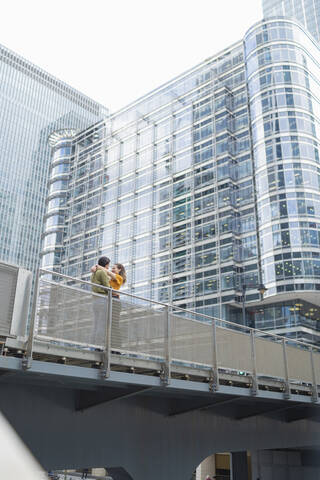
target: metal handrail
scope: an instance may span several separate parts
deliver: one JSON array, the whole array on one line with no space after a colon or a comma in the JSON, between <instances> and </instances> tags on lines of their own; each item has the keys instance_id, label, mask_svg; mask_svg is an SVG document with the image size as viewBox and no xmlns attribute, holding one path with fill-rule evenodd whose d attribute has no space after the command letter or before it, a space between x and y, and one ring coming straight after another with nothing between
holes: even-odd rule
<instances>
[{"instance_id":1,"label":"metal handrail","mask_svg":"<svg viewBox=\"0 0 320 480\"><path fill-rule=\"evenodd\" d=\"M246 326L208 315L179 307L174 305L166 304L165 303L149 299L126 292L120 292L111 288L100 285L94 284L91 282L73 277L46 269L40 268L39 273L43 272L49 274L54 275L91 286L95 285L107 291L113 291L129 297L141 300L167 308L175 309L187 313L213 321L222 322L233 328L241 329L251 334L251 330L254 333L275 338L279 341L292 342L298 345L301 345L308 349L312 348L320 352L320 347L297 340L271 333L258 329L252 327ZM70 288L75 288L77 287L66 286ZM58 285L60 283L51 282ZM83 292L81 289L76 289L79 290ZM49 281L45 280L49 283Z\"/></svg>"}]
</instances>

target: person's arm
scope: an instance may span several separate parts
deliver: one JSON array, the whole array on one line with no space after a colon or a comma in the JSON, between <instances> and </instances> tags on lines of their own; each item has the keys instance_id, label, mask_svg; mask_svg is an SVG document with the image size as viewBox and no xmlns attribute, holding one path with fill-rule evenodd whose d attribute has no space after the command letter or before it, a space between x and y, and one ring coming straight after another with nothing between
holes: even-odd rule
<instances>
[{"instance_id":1,"label":"person's arm","mask_svg":"<svg viewBox=\"0 0 320 480\"><path fill-rule=\"evenodd\" d=\"M123 281L122 277L118 274L115 274L112 272L107 271L107 273L109 276L111 278L118 284L119 288L120 288L123 282Z\"/></svg>"},{"instance_id":2,"label":"person's arm","mask_svg":"<svg viewBox=\"0 0 320 480\"><path fill-rule=\"evenodd\" d=\"M91 267L91 272L94 273L97 271L98 265L95 265Z\"/></svg>"},{"instance_id":3,"label":"person's arm","mask_svg":"<svg viewBox=\"0 0 320 480\"><path fill-rule=\"evenodd\" d=\"M115 274L110 270L111 271L107 270L106 272L108 276L112 279L117 281L117 279L116 274Z\"/></svg>"}]
</instances>

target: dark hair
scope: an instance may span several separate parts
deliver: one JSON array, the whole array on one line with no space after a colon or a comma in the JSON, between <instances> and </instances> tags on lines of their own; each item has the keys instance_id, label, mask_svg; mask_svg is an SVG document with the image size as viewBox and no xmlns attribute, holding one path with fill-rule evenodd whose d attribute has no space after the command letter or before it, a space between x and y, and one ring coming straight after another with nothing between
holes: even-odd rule
<instances>
[{"instance_id":1,"label":"dark hair","mask_svg":"<svg viewBox=\"0 0 320 480\"><path fill-rule=\"evenodd\" d=\"M98 265L103 266L101 267L105 267L105 266L110 264L110 259L107 257L103 256L101 257L100 257L98 261Z\"/></svg>"},{"instance_id":2,"label":"dark hair","mask_svg":"<svg viewBox=\"0 0 320 480\"><path fill-rule=\"evenodd\" d=\"M116 266L119 270L119 274L123 279L123 284L125 283L127 278L126 275L125 267L121 264L119 263L114 264L116 265Z\"/></svg>"}]
</instances>

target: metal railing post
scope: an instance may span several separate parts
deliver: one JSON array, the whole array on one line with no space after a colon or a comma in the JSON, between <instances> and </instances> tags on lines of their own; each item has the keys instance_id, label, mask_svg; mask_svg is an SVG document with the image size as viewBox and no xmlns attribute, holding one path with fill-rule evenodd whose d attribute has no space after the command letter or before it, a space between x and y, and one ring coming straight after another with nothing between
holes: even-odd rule
<instances>
[{"instance_id":1,"label":"metal railing post","mask_svg":"<svg viewBox=\"0 0 320 480\"><path fill-rule=\"evenodd\" d=\"M163 364L160 376L161 382L163 385L167 385L170 383L171 373L171 315L171 311L168 305L165 308L164 317L165 315L164 322L164 341L165 343L164 348L164 352L165 360Z\"/></svg>"},{"instance_id":2,"label":"metal railing post","mask_svg":"<svg viewBox=\"0 0 320 480\"><path fill-rule=\"evenodd\" d=\"M317 381L315 369L313 353L313 348L314 347L310 346L310 357L312 373L312 398L313 402L318 403L319 399L318 394Z\"/></svg>"},{"instance_id":3,"label":"metal railing post","mask_svg":"<svg viewBox=\"0 0 320 480\"><path fill-rule=\"evenodd\" d=\"M101 368L103 378L108 378L110 374L110 367L111 345L112 321L112 292L110 289L106 298L106 314L105 337L105 347L102 353L102 363Z\"/></svg>"},{"instance_id":4,"label":"metal railing post","mask_svg":"<svg viewBox=\"0 0 320 480\"><path fill-rule=\"evenodd\" d=\"M31 318L29 329L25 355L22 361L22 369L28 369L31 367L33 352L34 338L36 326L37 314L37 307L39 295L40 281L40 268L37 272L35 287L35 295L33 300Z\"/></svg>"},{"instance_id":5,"label":"metal railing post","mask_svg":"<svg viewBox=\"0 0 320 480\"><path fill-rule=\"evenodd\" d=\"M284 339L282 340L283 350L283 355L284 365L285 377L284 396L285 399L289 399L290 397L290 390L289 375L288 364L286 346L286 339Z\"/></svg>"},{"instance_id":6,"label":"metal railing post","mask_svg":"<svg viewBox=\"0 0 320 480\"><path fill-rule=\"evenodd\" d=\"M256 360L256 352L255 337L255 333L253 329L252 328L250 332L251 346L251 350L252 370L252 384L251 391L252 395L258 395L258 383L257 379Z\"/></svg>"},{"instance_id":7,"label":"metal railing post","mask_svg":"<svg viewBox=\"0 0 320 480\"><path fill-rule=\"evenodd\" d=\"M213 392L219 390L219 374L218 367L217 346L216 324L216 321L213 317L212 322L212 355L213 353L212 362L212 366L211 377L209 381L209 390Z\"/></svg>"}]
</instances>

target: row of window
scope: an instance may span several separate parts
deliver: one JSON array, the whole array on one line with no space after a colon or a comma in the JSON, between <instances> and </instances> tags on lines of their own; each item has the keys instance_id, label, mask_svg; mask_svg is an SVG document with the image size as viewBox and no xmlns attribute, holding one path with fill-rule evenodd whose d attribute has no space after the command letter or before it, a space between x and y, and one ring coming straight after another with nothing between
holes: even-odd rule
<instances>
[{"instance_id":1,"label":"row of window","mask_svg":"<svg viewBox=\"0 0 320 480\"><path fill-rule=\"evenodd\" d=\"M270 229L265 229L261 238L261 253L264 253L274 249L280 248L299 247L320 247L320 230L314 229L304 229L297 229L283 230L274 232L270 232Z\"/></svg>"},{"instance_id":2,"label":"row of window","mask_svg":"<svg viewBox=\"0 0 320 480\"><path fill-rule=\"evenodd\" d=\"M287 260L279 262L275 264L265 266L263 269L263 274L264 282L268 283L271 282L288 279L289 278L298 278L309 277L320 278L320 260L313 259L311 260Z\"/></svg>"},{"instance_id":3,"label":"row of window","mask_svg":"<svg viewBox=\"0 0 320 480\"><path fill-rule=\"evenodd\" d=\"M302 66L308 65L309 70L313 72L316 76L318 68L315 63L307 55L300 46L287 44L276 44L264 47L259 50L247 60L247 69L248 77L259 68L266 66L272 63L283 62L297 63Z\"/></svg>"},{"instance_id":4,"label":"row of window","mask_svg":"<svg viewBox=\"0 0 320 480\"><path fill-rule=\"evenodd\" d=\"M294 160L295 159L307 159L319 163L319 147L317 142L307 137L297 136L288 137L288 136L277 137L273 139L267 140L262 144L254 148L254 155L255 165L257 169L265 166L268 164L278 162L284 159Z\"/></svg>"},{"instance_id":5,"label":"row of window","mask_svg":"<svg viewBox=\"0 0 320 480\"><path fill-rule=\"evenodd\" d=\"M296 187L300 188L302 187L309 188L320 189L320 168L316 167L312 165L296 163L294 164L290 163L280 164L280 165L268 168L268 170L258 174L256 182L258 195L262 195L273 190L280 189L284 189Z\"/></svg>"},{"instance_id":6,"label":"row of window","mask_svg":"<svg viewBox=\"0 0 320 480\"><path fill-rule=\"evenodd\" d=\"M248 85L250 98L253 98L255 94L259 93L267 87L273 86L275 87L281 84L285 84L304 87L309 90L311 85L315 86L314 81L312 84L312 78L309 73L302 67L295 65L290 65L277 65L268 67L258 72L249 79ZM264 95L269 96L269 93L262 93L260 98L264 98ZM286 105L285 104L282 100L282 105ZM255 109L253 109L253 114L254 116ZM257 110L257 114L259 114L259 110ZM285 93L285 90L280 92Z\"/></svg>"},{"instance_id":7,"label":"row of window","mask_svg":"<svg viewBox=\"0 0 320 480\"><path fill-rule=\"evenodd\" d=\"M319 122L315 120L311 116L304 113L288 111L290 112L279 112L268 115L265 116L253 125L253 142L255 143L264 138L277 134L292 132L297 132L312 135L319 138L320 130Z\"/></svg>"},{"instance_id":8,"label":"row of window","mask_svg":"<svg viewBox=\"0 0 320 480\"><path fill-rule=\"evenodd\" d=\"M291 216L307 216L318 217L320 214L320 197L315 195L315 198L298 198L273 200L267 199L258 206L258 212L259 222L262 224L269 221L280 218L287 218ZM290 193L286 195L289 197Z\"/></svg>"},{"instance_id":9,"label":"row of window","mask_svg":"<svg viewBox=\"0 0 320 480\"><path fill-rule=\"evenodd\" d=\"M250 109L253 121L263 114L273 110L285 108L289 110L293 108L302 109L306 110L314 115L318 118L320 117L320 111L319 100L311 96L310 92L297 88L284 88L278 87L266 91L254 98L250 105ZM284 115L288 115L288 112L284 112Z\"/></svg>"},{"instance_id":10,"label":"row of window","mask_svg":"<svg viewBox=\"0 0 320 480\"><path fill-rule=\"evenodd\" d=\"M262 44L279 40L284 40L295 41L299 42L304 36L306 41L308 40L300 28L290 23L282 21L283 22L273 22L262 26L255 30L247 36L245 40L246 52L247 55L256 48ZM280 5L277 5L278 9L279 9Z\"/></svg>"}]
</instances>

